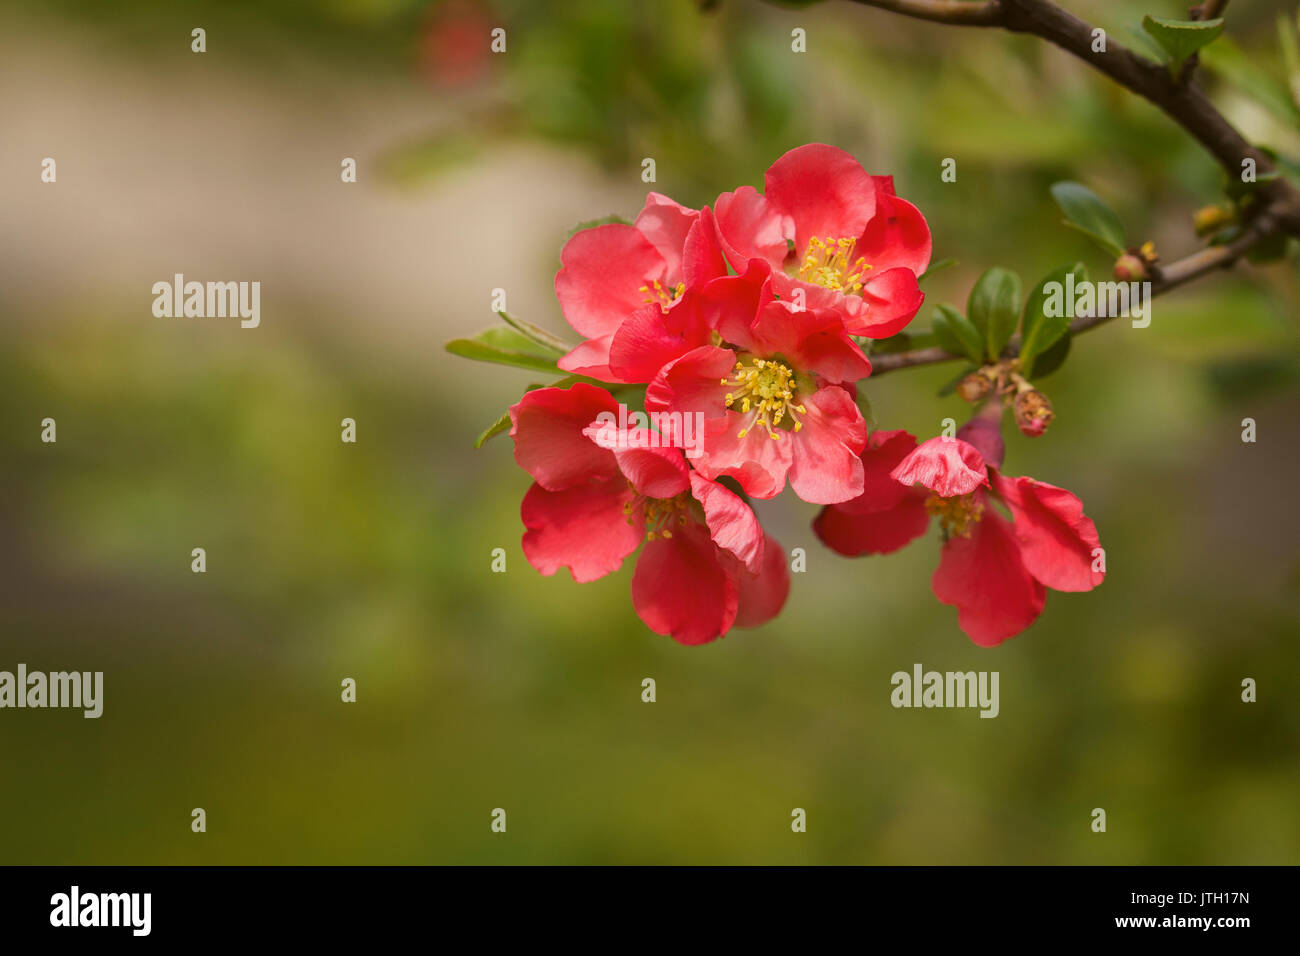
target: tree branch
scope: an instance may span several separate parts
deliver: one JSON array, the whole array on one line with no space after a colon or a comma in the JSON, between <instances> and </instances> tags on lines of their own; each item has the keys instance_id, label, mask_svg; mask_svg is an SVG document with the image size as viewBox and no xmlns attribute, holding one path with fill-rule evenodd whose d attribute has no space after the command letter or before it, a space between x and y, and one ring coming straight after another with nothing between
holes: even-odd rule
<instances>
[{"instance_id":1,"label":"tree branch","mask_svg":"<svg viewBox=\"0 0 1300 956\"><path fill-rule=\"evenodd\" d=\"M1242 137L1195 84L1174 79L1165 67L1138 55L1108 36L1105 53L1093 53L1093 26L1047 0L987 0L969 3L958 0L853 0L866 5L922 19L963 25L992 26L1040 37L1079 58L1129 90L1145 98L1180 125L1207 149L1234 179L1241 176L1243 159L1253 159L1259 179L1275 171L1273 160ZM1300 193L1290 183L1280 178L1261 182L1257 193L1270 205L1281 226L1294 235L1300 235ZM1211 11L1221 11L1226 3L1209 0L1202 6Z\"/></svg>"},{"instance_id":2,"label":"tree branch","mask_svg":"<svg viewBox=\"0 0 1300 956\"><path fill-rule=\"evenodd\" d=\"M1278 233L1279 225L1271 215L1263 213L1253 219L1237 238L1226 244L1206 248L1154 270L1151 280L1151 297L1160 295L1210 272L1232 266L1258 244ZM967 358L936 347L871 356L872 378L893 370ZM1080 334L1104 324L1117 316L1080 316L1070 324L1071 334ZM1015 335L1008 344L1008 353L1013 356L1019 351L1020 337Z\"/></svg>"}]
</instances>

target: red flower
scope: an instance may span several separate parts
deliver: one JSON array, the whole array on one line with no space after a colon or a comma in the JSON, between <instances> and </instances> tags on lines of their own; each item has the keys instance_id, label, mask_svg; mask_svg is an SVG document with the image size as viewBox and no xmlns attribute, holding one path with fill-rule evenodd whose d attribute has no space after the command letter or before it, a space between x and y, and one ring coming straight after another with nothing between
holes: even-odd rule
<instances>
[{"instance_id":1,"label":"red flower","mask_svg":"<svg viewBox=\"0 0 1300 956\"><path fill-rule=\"evenodd\" d=\"M647 387L646 406L650 411L704 415L699 454L692 463L707 479L730 475L754 498L772 498L784 489L787 479L800 499L821 505L854 499L862 490L862 463L858 456L867 441L866 425L850 391L842 386L870 374L869 362L833 310L795 309L790 303L772 298L768 266L756 260L744 275L713 280L701 296L701 310L727 346L697 346L664 366Z\"/></svg>"},{"instance_id":2,"label":"red flower","mask_svg":"<svg viewBox=\"0 0 1300 956\"><path fill-rule=\"evenodd\" d=\"M718 244L711 211L685 208L665 196L651 192L634 224L610 224L584 229L569 239L562 252L562 268L556 275L555 288L566 321L587 340L559 360L560 369L609 381L647 381L653 372L641 379L620 377L610 368L612 340L626 319L639 313L653 316L664 315L668 328L698 344L708 334L687 301L689 292L727 272ZM628 351L635 355L635 342Z\"/></svg>"},{"instance_id":3,"label":"red flower","mask_svg":"<svg viewBox=\"0 0 1300 956\"><path fill-rule=\"evenodd\" d=\"M516 459L536 480L523 499L521 513L526 529L522 544L526 559L541 573L548 576L567 566L576 582L589 582L614 571L645 541L632 580L633 604L647 626L684 644L703 644L724 635L732 626L757 626L779 613L788 593L789 577L781 546L763 532L750 507L732 491L688 468L680 448L660 447L656 433L640 430L615 450L600 445L592 437L607 425L596 423L601 412L617 413L617 403L606 390L580 383L570 389L548 388L528 392L510 411Z\"/></svg>"},{"instance_id":4,"label":"red flower","mask_svg":"<svg viewBox=\"0 0 1300 956\"><path fill-rule=\"evenodd\" d=\"M955 438L933 438L917 446L915 438L903 431L875 432L863 457L866 479L862 497L824 509L813 524L817 534L831 549L848 556L893 552L926 531L930 516L938 517L945 535L940 564L931 581L940 602L958 607L960 628L977 644L990 647L1025 630L1042 611L1047 587L1060 591L1088 591L1103 581L1105 571L1093 570L1099 541L1094 523L1084 515L1082 503L1068 491L1027 477L1007 477L1000 474L1001 440L993 427L975 421ZM1004 518L997 505L1007 508L1011 518Z\"/></svg>"},{"instance_id":5,"label":"red flower","mask_svg":"<svg viewBox=\"0 0 1300 956\"><path fill-rule=\"evenodd\" d=\"M721 195L715 204L719 240L727 258L738 273L745 271L751 259L763 259L776 270L775 289L782 299L796 299L796 290L802 290L802 305L812 309L832 308L843 315L849 332L876 338L888 337L903 329L918 311L924 298L916 279L929 266L932 239L925 219L915 207L895 195L891 176L870 176L850 154L829 145L811 144L787 152L766 171L764 195L748 186Z\"/></svg>"}]
</instances>

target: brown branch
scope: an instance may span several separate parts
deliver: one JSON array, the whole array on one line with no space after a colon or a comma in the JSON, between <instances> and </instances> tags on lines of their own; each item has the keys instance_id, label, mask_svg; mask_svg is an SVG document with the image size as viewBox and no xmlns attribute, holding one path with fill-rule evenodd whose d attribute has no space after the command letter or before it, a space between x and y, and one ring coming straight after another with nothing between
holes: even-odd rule
<instances>
[{"instance_id":1,"label":"brown branch","mask_svg":"<svg viewBox=\"0 0 1300 956\"><path fill-rule=\"evenodd\" d=\"M1079 58L1124 87L1150 101L1194 137L1235 178L1241 176L1243 159L1253 159L1260 180L1275 171L1273 160L1242 137L1195 84L1171 77L1166 67L1142 57L1108 36L1105 53L1093 53L1093 26L1046 0L985 0L979 4L945 0L853 0L863 4L922 19L968 25L1001 27L1010 31L1038 36ZM1289 232L1300 236L1300 192L1280 177L1260 184L1259 195L1271 207L1280 224ZM1211 1L1211 9L1225 6Z\"/></svg>"},{"instance_id":2,"label":"brown branch","mask_svg":"<svg viewBox=\"0 0 1300 956\"><path fill-rule=\"evenodd\" d=\"M983 0L979 3L966 0L855 0L885 10L919 19L958 25L991 26L1001 26L1001 11L997 0Z\"/></svg>"},{"instance_id":3,"label":"brown branch","mask_svg":"<svg viewBox=\"0 0 1300 956\"><path fill-rule=\"evenodd\" d=\"M1222 245L1208 247L1156 269L1151 279L1151 297L1160 295L1208 273L1232 266L1261 242L1277 234L1279 227L1275 219L1266 213L1256 216L1236 239ZM902 352L871 356L872 378L892 370L968 358L937 346ZM1117 316L1080 316L1070 324L1071 334L1080 334L1104 324ZM1015 336L1010 340L1005 354L1013 356L1018 352L1021 337Z\"/></svg>"},{"instance_id":4,"label":"brown branch","mask_svg":"<svg viewBox=\"0 0 1300 956\"><path fill-rule=\"evenodd\" d=\"M1189 13L1189 18L1196 21L1211 20L1222 16L1224 11L1228 4L1229 0L1202 0L1204 1L1190 8Z\"/></svg>"}]
</instances>

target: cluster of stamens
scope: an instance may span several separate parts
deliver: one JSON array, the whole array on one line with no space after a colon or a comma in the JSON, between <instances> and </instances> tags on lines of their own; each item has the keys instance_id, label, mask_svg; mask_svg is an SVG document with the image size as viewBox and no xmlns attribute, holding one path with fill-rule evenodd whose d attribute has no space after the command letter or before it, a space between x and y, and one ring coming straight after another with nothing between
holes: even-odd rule
<instances>
[{"instance_id":1,"label":"cluster of stamens","mask_svg":"<svg viewBox=\"0 0 1300 956\"><path fill-rule=\"evenodd\" d=\"M932 494L924 503L926 510L940 521L945 537L954 535L969 538L974 525L981 520L985 505L975 494L969 494L947 498Z\"/></svg>"},{"instance_id":2,"label":"cluster of stamens","mask_svg":"<svg viewBox=\"0 0 1300 956\"><path fill-rule=\"evenodd\" d=\"M675 287L666 287L659 280L655 279L640 287L639 291L646 295L641 301L650 304L658 304L664 312L685 292L685 282L679 282Z\"/></svg>"},{"instance_id":3,"label":"cluster of stamens","mask_svg":"<svg viewBox=\"0 0 1300 956\"><path fill-rule=\"evenodd\" d=\"M683 492L671 498L660 499L639 495L624 503L622 510L629 525L633 524L638 513L643 513L647 540L654 541L658 536L670 540L673 536L671 529L673 525L685 525L687 521L690 496L690 492Z\"/></svg>"},{"instance_id":4,"label":"cluster of stamens","mask_svg":"<svg viewBox=\"0 0 1300 956\"><path fill-rule=\"evenodd\" d=\"M799 279L847 294L857 294L862 290L866 273L871 267L862 256L852 258L857 240L849 238L836 239L812 237L808 243L803 262L796 275Z\"/></svg>"},{"instance_id":5,"label":"cluster of stamens","mask_svg":"<svg viewBox=\"0 0 1300 956\"><path fill-rule=\"evenodd\" d=\"M780 362L755 358L748 364L738 360L733 370L732 377L720 379L720 383L731 388L723 397L727 409L737 410L732 406L739 405L739 412L747 417L737 436L743 439L755 425L764 428L771 439L780 439L778 427L788 414L793 424L793 430L797 432L803 427L797 415L807 413L806 407L795 400L795 372Z\"/></svg>"}]
</instances>

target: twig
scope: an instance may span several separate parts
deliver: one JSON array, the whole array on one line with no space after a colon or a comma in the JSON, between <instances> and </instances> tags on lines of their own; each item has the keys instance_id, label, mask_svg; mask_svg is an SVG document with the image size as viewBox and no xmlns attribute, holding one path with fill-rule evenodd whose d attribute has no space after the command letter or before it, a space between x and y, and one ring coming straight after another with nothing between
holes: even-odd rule
<instances>
[{"instance_id":1,"label":"twig","mask_svg":"<svg viewBox=\"0 0 1300 956\"><path fill-rule=\"evenodd\" d=\"M1277 234L1278 228L1276 221L1266 214L1260 214L1234 241L1206 248L1157 269L1151 280L1151 297L1157 296L1215 270L1229 268L1261 242ZM908 351L871 356L872 378L897 369L938 363L967 358L938 347L931 347ZM1117 316L1111 315L1077 317L1070 325L1071 334L1080 334L1102 325ZM1006 355L1018 354L1021 337L1015 335L1007 345Z\"/></svg>"},{"instance_id":2,"label":"twig","mask_svg":"<svg viewBox=\"0 0 1300 956\"><path fill-rule=\"evenodd\" d=\"M853 0L858 3L922 19L964 25L998 27L1043 38L1079 58L1123 86L1154 104L1199 141L1234 178L1241 175L1243 160L1253 159L1260 184L1258 192L1286 231L1300 236L1300 192L1280 177L1265 182L1264 177L1276 170L1271 158L1249 143L1224 117L1195 84L1174 79L1165 67L1140 56L1108 36L1105 53L1093 53L1093 26L1046 0L985 0L976 4L946 0ZM1223 9L1224 4L1212 2L1211 8Z\"/></svg>"}]
</instances>

